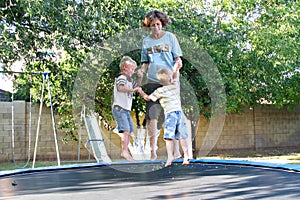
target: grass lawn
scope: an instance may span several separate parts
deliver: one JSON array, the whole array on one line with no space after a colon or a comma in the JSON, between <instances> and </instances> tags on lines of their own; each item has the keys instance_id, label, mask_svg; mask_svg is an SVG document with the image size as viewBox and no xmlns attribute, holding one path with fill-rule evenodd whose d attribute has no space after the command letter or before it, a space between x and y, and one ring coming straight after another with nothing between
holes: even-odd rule
<instances>
[{"instance_id":1,"label":"grass lawn","mask_svg":"<svg viewBox=\"0 0 300 200\"><path fill-rule=\"evenodd\" d=\"M267 150L253 151L249 150L239 151L226 151L226 153L217 152L213 154L210 154L207 158L229 159L235 159L253 161L271 162L287 164L300 164L300 156L299 149L297 150L292 150L286 149L288 150Z\"/></svg>"},{"instance_id":2,"label":"grass lawn","mask_svg":"<svg viewBox=\"0 0 300 200\"><path fill-rule=\"evenodd\" d=\"M12 162L8 162L6 163L1 163L0 166L0 171L8 170L21 169L23 168L23 166L27 163L23 162L17 162L16 165ZM36 162L35 164L35 168L41 167L56 166L57 164L57 162L54 162L46 161L44 162ZM25 167L24 168L24 169L27 168L31 168L32 166L32 162L29 162L27 166Z\"/></svg>"}]
</instances>

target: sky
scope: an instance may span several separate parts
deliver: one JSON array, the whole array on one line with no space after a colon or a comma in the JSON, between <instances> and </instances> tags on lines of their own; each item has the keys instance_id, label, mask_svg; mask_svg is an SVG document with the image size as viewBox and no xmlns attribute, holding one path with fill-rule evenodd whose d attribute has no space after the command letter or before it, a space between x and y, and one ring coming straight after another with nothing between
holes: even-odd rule
<instances>
[{"instance_id":1,"label":"sky","mask_svg":"<svg viewBox=\"0 0 300 200\"><path fill-rule=\"evenodd\" d=\"M12 89L12 81L2 73L0 75L0 89L7 91L10 91L11 93Z\"/></svg>"},{"instance_id":2,"label":"sky","mask_svg":"<svg viewBox=\"0 0 300 200\"><path fill-rule=\"evenodd\" d=\"M2 73L0 73L0 89L7 91L10 91L11 93L12 89L12 81L10 79L12 78L7 77L6 74ZM0 66L0 70L2 71L3 70L3 66Z\"/></svg>"},{"instance_id":3,"label":"sky","mask_svg":"<svg viewBox=\"0 0 300 200\"><path fill-rule=\"evenodd\" d=\"M9 74L4 73L0 73L0 89L7 91L12 92L13 84L13 80L12 76L7 75ZM14 63L11 69L13 70L11 71L21 71L21 66L22 68L23 63L22 61L18 61ZM4 70L3 69L3 65L0 64L0 71Z\"/></svg>"}]
</instances>

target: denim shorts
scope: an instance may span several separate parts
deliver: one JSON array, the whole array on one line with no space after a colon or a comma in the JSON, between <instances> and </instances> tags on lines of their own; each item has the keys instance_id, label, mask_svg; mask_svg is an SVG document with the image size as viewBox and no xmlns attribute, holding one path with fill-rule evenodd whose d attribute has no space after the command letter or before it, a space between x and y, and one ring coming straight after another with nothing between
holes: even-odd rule
<instances>
[{"instance_id":1,"label":"denim shorts","mask_svg":"<svg viewBox=\"0 0 300 200\"><path fill-rule=\"evenodd\" d=\"M184 115L182 111L175 111L166 114L164 129L164 139L184 139L188 138L188 136L186 122Z\"/></svg>"},{"instance_id":2,"label":"denim shorts","mask_svg":"<svg viewBox=\"0 0 300 200\"><path fill-rule=\"evenodd\" d=\"M130 111L124 109L118 106L114 106L112 110L112 113L117 125L117 130L118 128L119 133L121 133L125 131L134 132L134 126L130 113Z\"/></svg>"}]
</instances>

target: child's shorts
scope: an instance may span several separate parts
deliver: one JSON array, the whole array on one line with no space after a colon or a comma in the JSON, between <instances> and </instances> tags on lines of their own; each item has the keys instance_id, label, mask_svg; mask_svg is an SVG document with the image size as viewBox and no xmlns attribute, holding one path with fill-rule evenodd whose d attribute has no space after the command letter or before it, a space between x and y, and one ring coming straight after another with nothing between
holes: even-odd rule
<instances>
[{"instance_id":1,"label":"child's shorts","mask_svg":"<svg viewBox=\"0 0 300 200\"><path fill-rule=\"evenodd\" d=\"M130 113L130 111L124 109L119 106L114 106L112 110L112 113L117 125L117 130L118 128L119 133L121 133L125 131L134 132L134 126Z\"/></svg>"},{"instance_id":2,"label":"child's shorts","mask_svg":"<svg viewBox=\"0 0 300 200\"><path fill-rule=\"evenodd\" d=\"M164 127L164 139L184 139L188 138L188 136L186 122L184 115L185 114L181 111L176 111L168 113L166 115Z\"/></svg>"}]
</instances>

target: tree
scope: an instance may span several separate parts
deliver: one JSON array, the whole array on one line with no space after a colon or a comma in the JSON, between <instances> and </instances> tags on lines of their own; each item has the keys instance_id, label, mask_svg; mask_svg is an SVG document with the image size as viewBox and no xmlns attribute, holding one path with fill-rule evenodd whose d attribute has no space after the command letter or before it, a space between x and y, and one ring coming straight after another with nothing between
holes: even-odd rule
<instances>
[{"instance_id":1,"label":"tree","mask_svg":"<svg viewBox=\"0 0 300 200\"><path fill-rule=\"evenodd\" d=\"M300 99L299 90L299 18L299 4L295 1L286 0L282 1L269 0L265 1L248 0L196 1L145 0L141 1L135 0L92 0L51 0L39 1L17 0L7 0L0 3L0 36L1 42L0 55L0 62L5 64L7 69L17 60L24 59L27 71L51 71L51 82L53 90L53 102L57 113L61 115L60 127L67 128L69 135L73 136L74 126L72 100L76 94L72 93L73 87L92 77L98 80L93 94L86 94L84 98L93 98L95 110L107 119L111 119L110 110L113 78L118 71L117 65L122 55L126 53L139 62L139 48L142 37L131 41L130 37L116 38L119 34L123 35L130 34L130 30L141 28L141 19L150 9L158 9L168 13L173 23L167 29L173 32L177 35L182 46L188 53L184 55L184 68L180 71L183 78L188 85L182 86L195 93L182 96L184 103L193 98L196 102L188 103L184 108L192 115L198 109L209 118L212 106L225 100L221 97L220 102L211 102L217 95L218 85L213 83L222 81L226 92L226 109L227 113L240 111L244 106L251 107L266 101L280 107L284 105L292 106L299 104ZM110 62L98 62L85 68L82 65L96 53L100 53L110 58ZM120 49L121 45L137 45L136 51L124 52ZM212 61L215 65L217 72L221 74L222 80L210 75ZM79 80L75 80L82 67L95 73L88 73ZM136 96L137 108L143 111L143 101ZM20 81L19 89L24 85L24 81ZM99 67L102 63L108 63L108 66ZM200 50L202 59L197 59ZM54 52L55 56L49 57L49 53ZM114 42L109 43L111 38L115 38ZM101 73L101 77L96 77L97 73ZM196 108L188 106L197 104ZM37 85L39 80L33 83ZM38 100L37 94L34 98ZM113 44L118 46L109 46Z\"/></svg>"},{"instance_id":2,"label":"tree","mask_svg":"<svg viewBox=\"0 0 300 200\"><path fill-rule=\"evenodd\" d=\"M13 63L20 59L25 59L25 71L51 71L50 75L53 93L53 103L57 113L60 114L62 119L58 125L62 128L68 128L67 135L73 135L74 124L73 120L72 97L72 89L77 72L80 66L97 45L99 47L103 46L103 41L116 33L126 29L130 26L134 27L139 25L139 20L137 20L142 14L144 9L135 9L138 5L139 1L110 1L106 0L84 1L62 0L35 1L19 0L8 0L0 3L1 9L1 20L0 35L1 39L0 62L5 63L7 71ZM17 81L16 86L19 90L20 96L25 95L22 89L24 84L23 81ZM48 50L55 52L57 60L51 59L47 55ZM33 98L37 101L39 100L38 92L32 92L36 94ZM42 80L37 80L34 84L38 86ZM62 56L57 54L58 51L62 52ZM37 91L41 87L36 87ZM45 99L49 101L49 97Z\"/></svg>"}]
</instances>

